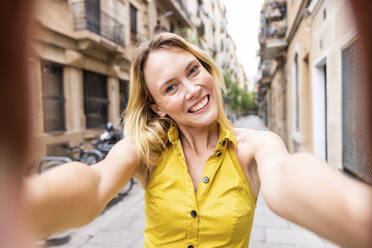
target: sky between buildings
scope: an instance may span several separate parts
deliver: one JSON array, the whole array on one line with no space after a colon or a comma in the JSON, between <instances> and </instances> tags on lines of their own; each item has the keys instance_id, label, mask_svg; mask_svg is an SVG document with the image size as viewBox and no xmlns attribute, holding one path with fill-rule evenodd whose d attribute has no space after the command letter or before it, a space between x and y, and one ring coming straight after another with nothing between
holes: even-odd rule
<instances>
[{"instance_id":1,"label":"sky between buildings","mask_svg":"<svg viewBox=\"0 0 372 248\"><path fill-rule=\"evenodd\" d=\"M237 52L238 58L244 67L247 76L252 78L256 75L259 59L257 56L257 52L259 48L258 35L260 16L259 16L263 0L223 0L227 10L228 30L237 47Z\"/></svg>"}]
</instances>

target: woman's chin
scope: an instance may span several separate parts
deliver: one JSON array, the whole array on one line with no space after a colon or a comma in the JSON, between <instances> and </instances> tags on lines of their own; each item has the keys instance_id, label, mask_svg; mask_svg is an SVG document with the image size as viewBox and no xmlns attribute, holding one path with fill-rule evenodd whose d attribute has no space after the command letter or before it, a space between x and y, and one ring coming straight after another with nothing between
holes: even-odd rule
<instances>
[{"instance_id":1,"label":"woman's chin","mask_svg":"<svg viewBox=\"0 0 372 248\"><path fill-rule=\"evenodd\" d=\"M209 111L209 112L199 116L195 118L192 118L192 120L190 120L194 125L192 126L199 127L208 126L214 124L217 120L218 112L216 111Z\"/></svg>"}]
</instances>

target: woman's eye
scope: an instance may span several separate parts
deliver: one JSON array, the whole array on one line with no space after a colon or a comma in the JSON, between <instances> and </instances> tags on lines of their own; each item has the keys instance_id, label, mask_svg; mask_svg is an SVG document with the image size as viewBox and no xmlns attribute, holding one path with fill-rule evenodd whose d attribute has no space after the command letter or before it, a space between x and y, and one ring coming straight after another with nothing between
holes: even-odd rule
<instances>
[{"instance_id":1,"label":"woman's eye","mask_svg":"<svg viewBox=\"0 0 372 248\"><path fill-rule=\"evenodd\" d=\"M169 85L171 86L167 86L165 92L168 93L174 90L175 88L175 86L173 85Z\"/></svg>"},{"instance_id":2,"label":"woman's eye","mask_svg":"<svg viewBox=\"0 0 372 248\"><path fill-rule=\"evenodd\" d=\"M189 72L190 76L191 75L197 72L199 67L198 65L194 65Z\"/></svg>"}]
</instances>

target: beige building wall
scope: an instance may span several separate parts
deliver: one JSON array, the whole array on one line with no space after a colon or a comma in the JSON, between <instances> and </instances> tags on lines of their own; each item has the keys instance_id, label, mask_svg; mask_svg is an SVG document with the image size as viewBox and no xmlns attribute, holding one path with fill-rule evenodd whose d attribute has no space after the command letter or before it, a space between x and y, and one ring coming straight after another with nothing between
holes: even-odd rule
<instances>
[{"instance_id":1,"label":"beige building wall","mask_svg":"<svg viewBox=\"0 0 372 248\"><path fill-rule=\"evenodd\" d=\"M285 58L286 63L283 69L285 73L285 80L278 79L276 71L269 79L261 75L259 83L262 107L266 98L269 127L277 133L283 133L279 123L287 123L287 144L291 152L309 151L314 153L320 157L328 160L330 165L337 168L342 168L342 86L342 53L351 43L357 39L357 33L350 7L347 0L315 0L311 1L299 0L287 0L287 12L288 26L286 36L288 45ZM287 107L282 109L287 119L280 122L280 115L277 105L279 101L280 81L284 82L287 81L287 89L283 88L283 93L286 89L287 96L283 102ZM297 62L299 93L298 101L296 103L296 67L295 58L297 54ZM299 128L296 128L296 110L299 106ZM267 88L267 80L271 86ZM265 59L261 63L265 65Z\"/></svg>"},{"instance_id":2,"label":"beige building wall","mask_svg":"<svg viewBox=\"0 0 372 248\"><path fill-rule=\"evenodd\" d=\"M287 104L286 97L287 97L286 92L286 76L283 64L276 64L276 68L272 78L271 85L269 91L271 95L270 105L268 105L268 109L270 109L269 114L270 112L269 119L269 128L274 132L280 136L287 145L287 139L288 132L287 134L286 117L287 119L286 112L286 102Z\"/></svg>"},{"instance_id":3,"label":"beige building wall","mask_svg":"<svg viewBox=\"0 0 372 248\"><path fill-rule=\"evenodd\" d=\"M178 1L170 0L145 1L139 0L101 0L100 9L104 17L101 16L101 31L108 28L108 32L114 28L113 23L124 25L123 33L119 32L125 38L121 44L116 43L105 36L102 32L98 34L86 29L76 30L74 20L77 15L85 12L83 2L79 0L62 1L58 0L45 0L40 2L36 11L36 29L34 33L34 41L33 45L34 55L32 60L33 90L36 100L34 104L34 137L33 141L40 149L32 155L34 162L47 155L48 150L51 146L65 143L75 145L83 141L88 141L96 137L103 130L99 128L86 128L86 118L84 108L84 82L84 71L88 71L101 74L107 78L106 82L108 103L107 114L107 120L113 123L115 127L120 128L120 80L128 81L131 56L133 51L137 44L138 40L144 37L148 38L155 33L158 18L162 17L160 23L169 32L172 23L176 31L181 31L186 27L193 28L187 18L187 14ZM64 120L65 130L49 132L45 132L42 91L42 70L41 66L44 61L57 64L62 68L64 104ZM133 38L130 29L130 4L137 9L137 36ZM172 11L172 15L161 17L168 11ZM187 6L186 0L182 2ZM80 16L84 20L84 15Z\"/></svg>"},{"instance_id":4,"label":"beige building wall","mask_svg":"<svg viewBox=\"0 0 372 248\"><path fill-rule=\"evenodd\" d=\"M296 18L296 17L299 13L302 5L307 1L305 0L287 0L287 25L288 29L294 25ZM288 30L287 31L288 33Z\"/></svg>"},{"instance_id":5,"label":"beige building wall","mask_svg":"<svg viewBox=\"0 0 372 248\"><path fill-rule=\"evenodd\" d=\"M313 26L312 47L313 55L311 63L313 78L313 87L318 86L320 77L319 76L322 66L327 65L326 73L327 77L327 122L326 126L328 135L327 134L328 161L331 166L338 168L342 168L342 79L342 66L341 55L343 50L353 41L357 38L357 33L350 7L347 0L329 0L325 1L316 1L317 3L312 6ZM316 137L320 135L324 132L324 128L318 128L314 133L314 152L320 156L324 157L324 141ZM314 119L313 127L320 123L322 118L318 112L318 107L313 111ZM314 105L319 100L319 96L314 96L313 101Z\"/></svg>"},{"instance_id":6,"label":"beige building wall","mask_svg":"<svg viewBox=\"0 0 372 248\"><path fill-rule=\"evenodd\" d=\"M298 152L303 151L308 152L312 152L312 109L311 72L310 63L312 56L312 34L311 30L312 26L311 17L307 17L301 21L292 39L289 44L287 52L287 75L288 87L287 91L288 103L287 107L288 111L288 145L291 152ZM299 98L297 103L296 101L296 67L295 58L297 56L298 84ZM299 107L299 128L296 128L296 108ZM288 16L293 18L294 14L288 11ZM297 8L293 7L288 9L296 12ZM293 1L292 5L296 6L296 3L301 1Z\"/></svg>"}]
</instances>

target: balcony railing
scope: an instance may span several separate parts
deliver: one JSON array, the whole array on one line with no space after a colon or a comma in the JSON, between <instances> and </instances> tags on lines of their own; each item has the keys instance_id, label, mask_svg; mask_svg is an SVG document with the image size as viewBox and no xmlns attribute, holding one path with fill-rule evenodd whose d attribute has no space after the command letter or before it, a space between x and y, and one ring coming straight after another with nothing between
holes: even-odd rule
<instances>
[{"instance_id":1,"label":"balcony railing","mask_svg":"<svg viewBox=\"0 0 372 248\"><path fill-rule=\"evenodd\" d=\"M74 27L75 31L79 31L88 30L110 40L115 43L124 47L125 42L125 38L124 33L125 32L124 25L119 22L114 18L100 10L100 8L90 3L85 1L71 3L72 5L73 17L74 23Z\"/></svg>"}]
</instances>

